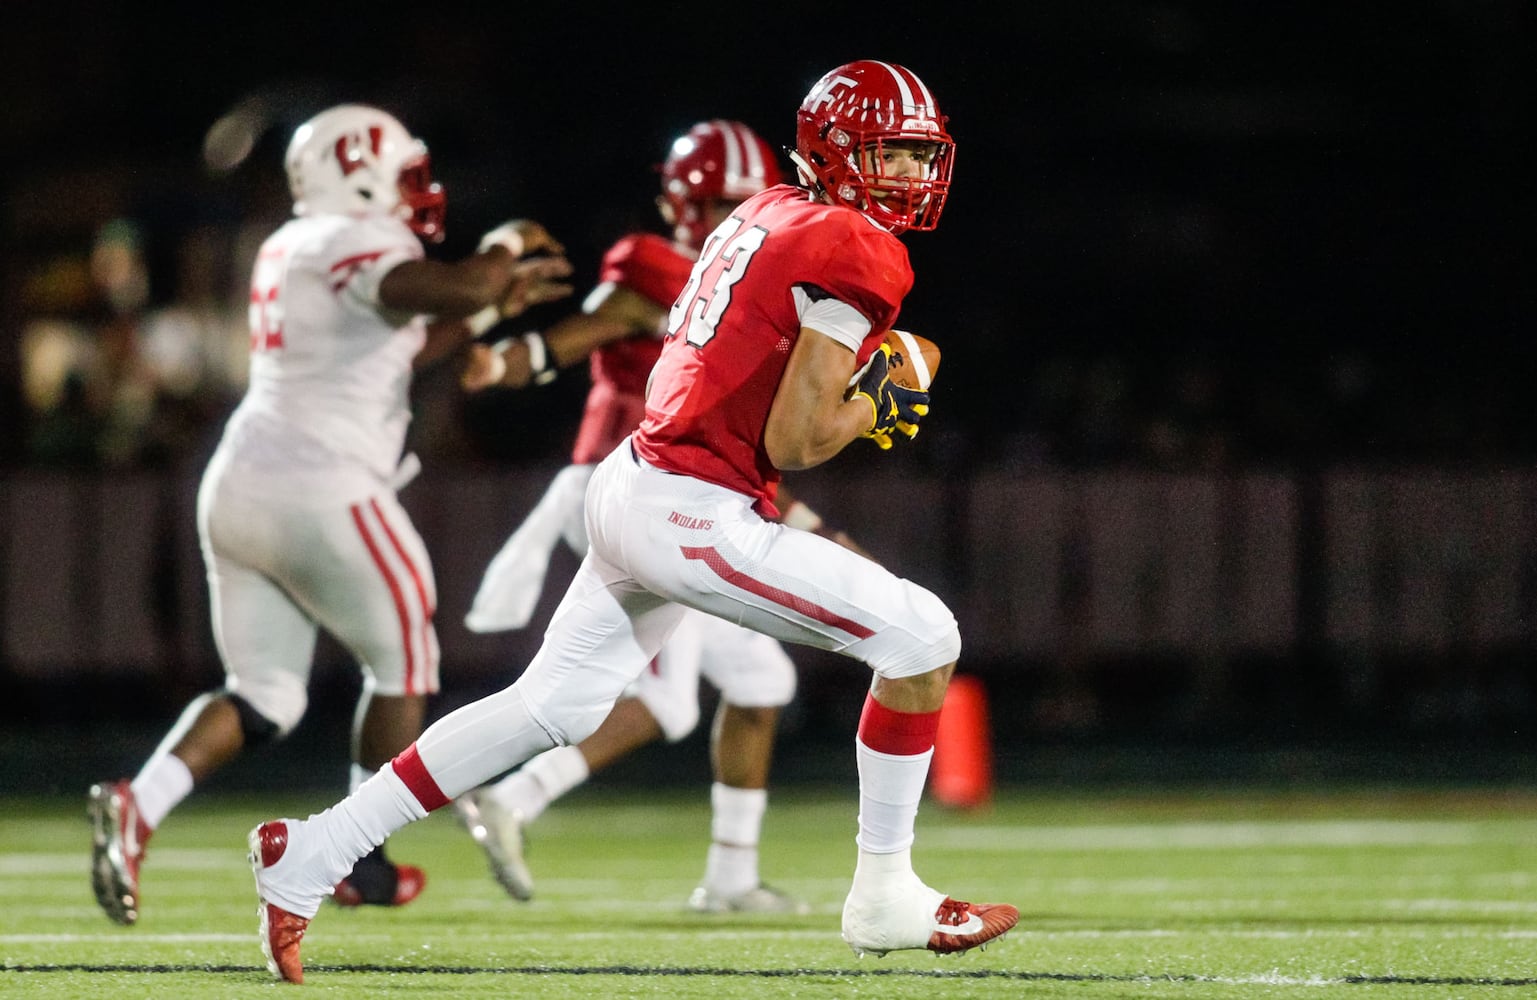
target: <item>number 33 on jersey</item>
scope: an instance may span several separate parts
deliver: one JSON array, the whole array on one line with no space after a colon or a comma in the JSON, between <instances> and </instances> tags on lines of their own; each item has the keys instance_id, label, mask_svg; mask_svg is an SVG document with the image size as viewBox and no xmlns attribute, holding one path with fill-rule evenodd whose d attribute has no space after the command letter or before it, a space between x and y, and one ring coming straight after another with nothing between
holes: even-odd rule
<instances>
[{"instance_id":1,"label":"number 33 on jersey","mask_svg":"<svg viewBox=\"0 0 1537 1000\"><path fill-rule=\"evenodd\" d=\"M709 236L685 287L669 310L668 334L675 335L686 328L685 341L696 347L702 347L714 338L720 320L731 299L732 288L743 276L754 254L761 248L768 233L760 226L747 226L742 219L732 216ZM710 282L709 290L703 290L706 279Z\"/></svg>"}]
</instances>

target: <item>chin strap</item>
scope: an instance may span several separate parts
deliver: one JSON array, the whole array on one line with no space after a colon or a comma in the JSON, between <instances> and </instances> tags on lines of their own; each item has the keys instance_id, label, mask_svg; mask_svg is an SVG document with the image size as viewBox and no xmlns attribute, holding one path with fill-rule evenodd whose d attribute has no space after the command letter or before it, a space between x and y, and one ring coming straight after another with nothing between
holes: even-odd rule
<instances>
[{"instance_id":1,"label":"chin strap","mask_svg":"<svg viewBox=\"0 0 1537 1000\"><path fill-rule=\"evenodd\" d=\"M789 151L788 154L791 161L795 164L801 184L820 193L825 191L823 186L806 160L797 151Z\"/></svg>"}]
</instances>

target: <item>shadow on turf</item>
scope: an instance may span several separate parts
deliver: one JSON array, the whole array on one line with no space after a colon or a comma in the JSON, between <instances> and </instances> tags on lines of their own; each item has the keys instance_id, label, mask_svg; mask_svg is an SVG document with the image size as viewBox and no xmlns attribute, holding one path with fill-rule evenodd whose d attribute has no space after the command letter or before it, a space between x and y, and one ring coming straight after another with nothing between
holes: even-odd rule
<instances>
[{"instance_id":1,"label":"shadow on turf","mask_svg":"<svg viewBox=\"0 0 1537 1000\"><path fill-rule=\"evenodd\" d=\"M901 977L939 979L994 979L1023 981L1080 982L1174 982L1197 983L1234 981L1234 977L1183 975L1080 974L995 970L968 970L948 971L892 968L878 969L738 969L628 966L562 967L397 966L365 964L317 965L305 968L307 973L404 974L439 975L653 976L761 978L822 978ZM0 971L15 973L138 973L159 974L211 973L267 974L263 967L244 965L41 964L37 965L5 965ZM1346 976L1321 980L1319 984L1368 985L1537 987L1537 978L1491 978L1448 976Z\"/></svg>"}]
</instances>

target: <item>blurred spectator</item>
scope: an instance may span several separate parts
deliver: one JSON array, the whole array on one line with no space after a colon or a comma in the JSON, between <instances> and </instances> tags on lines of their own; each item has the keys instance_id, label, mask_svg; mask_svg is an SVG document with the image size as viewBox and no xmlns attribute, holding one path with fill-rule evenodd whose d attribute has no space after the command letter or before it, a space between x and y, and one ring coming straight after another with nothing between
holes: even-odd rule
<instances>
[{"instance_id":1,"label":"blurred spectator","mask_svg":"<svg viewBox=\"0 0 1537 1000\"><path fill-rule=\"evenodd\" d=\"M99 227L87 257L63 260L45 268L28 293L39 315L25 324L22 337L22 382L31 419L27 457L37 465L123 467L172 464L217 424L244 385L245 343L243 311L232 300L228 238L217 229L194 229L177 248L178 272L174 297L163 307L150 308L151 277L138 225L116 218Z\"/></svg>"}]
</instances>

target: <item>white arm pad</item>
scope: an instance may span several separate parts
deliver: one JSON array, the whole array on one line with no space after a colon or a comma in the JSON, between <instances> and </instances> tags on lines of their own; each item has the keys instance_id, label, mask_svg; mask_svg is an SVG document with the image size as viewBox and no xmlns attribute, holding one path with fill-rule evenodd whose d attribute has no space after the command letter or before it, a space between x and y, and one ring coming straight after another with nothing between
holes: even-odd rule
<instances>
[{"instance_id":1,"label":"white arm pad","mask_svg":"<svg viewBox=\"0 0 1537 1000\"><path fill-rule=\"evenodd\" d=\"M484 253L492 247L500 245L506 248L514 258L522 257L525 247L525 243L515 223L509 222L495 228L484 235L479 243L478 252Z\"/></svg>"}]
</instances>

